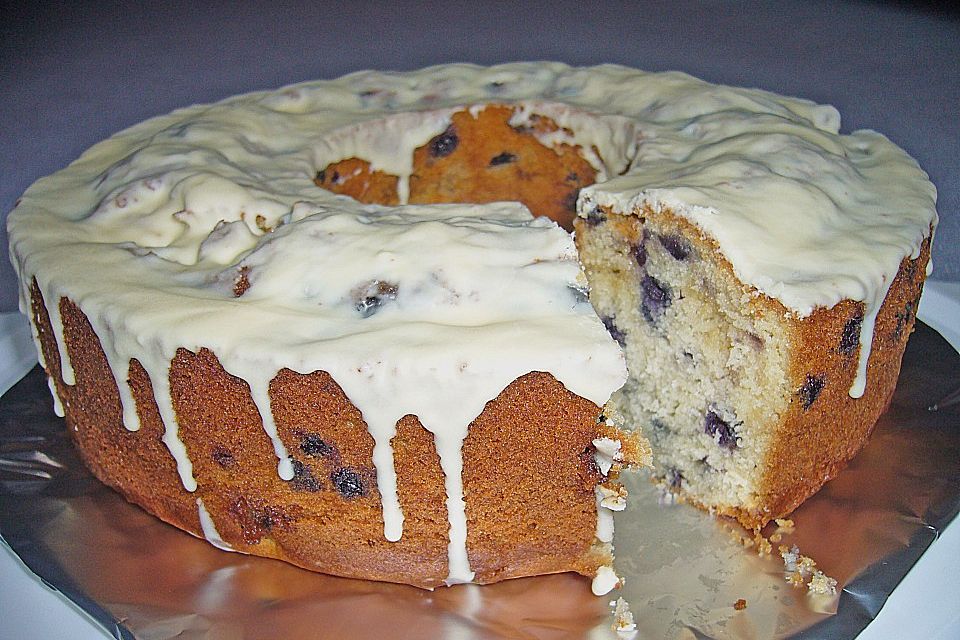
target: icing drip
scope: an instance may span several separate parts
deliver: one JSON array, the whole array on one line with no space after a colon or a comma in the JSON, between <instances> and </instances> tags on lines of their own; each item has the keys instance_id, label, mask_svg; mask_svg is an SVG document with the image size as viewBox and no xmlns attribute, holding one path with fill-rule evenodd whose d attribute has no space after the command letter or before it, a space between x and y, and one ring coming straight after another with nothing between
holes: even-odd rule
<instances>
[{"instance_id":1,"label":"icing drip","mask_svg":"<svg viewBox=\"0 0 960 640\"><path fill-rule=\"evenodd\" d=\"M47 376L47 382L53 401L53 407L55 415L62 418L65 417L64 407L60 399L53 379L51 376Z\"/></svg>"},{"instance_id":2,"label":"icing drip","mask_svg":"<svg viewBox=\"0 0 960 640\"><path fill-rule=\"evenodd\" d=\"M602 475L607 476L614 463L624 460L621 450L622 445L620 441L605 437L592 440L595 450L594 455L594 459Z\"/></svg>"},{"instance_id":3,"label":"icing drip","mask_svg":"<svg viewBox=\"0 0 960 640\"><path fill-rule=\"evenodd\" d=\"M596 504L598 523L597 521L596 538L601 542L608 543L612 542L614 533L614 519L612 510L607 509L601 504L606 497L600 486L594 488L596 499Z\"/></svg>"},{"instance_id":4,"label":"icing drip","mask_svg":"<svg viewBox=\"0 0 960 640\"><path fill-rule=\"evenodd\" d=\"M475 574L470 568L466 545L467 529L467 521L463 494L462 473L462 456L458 454L462 444L462 440L455 455L447 455L441 458L441 463L445 476L445 487L447 495L446 504L450 526L448 560L449 567L448 576L445 581L448 585L471 582Z\"/></svg>"},{"instance_id":5,"label":"icing drip","mask_svg":"<svg viewBox=\"0 0 960 640\"><path fill-rule=\"evenodd\" d=\"M380 491L384 524L384 535L387 540L393 542L399 541L402 537L404 517L399 502L397 487L397 479L394 464L393 450L390 443L395 434L395 428L396 420L389 422L372 421L365 415L368 427L375 440L373 459L377 474L378 491Z\"/></svg>"},{"instance_id":6,"label":"icing drip","mask_svg":"<svg viewBox=\"0 0 960 640\"><path fill-rule=\"evenodd\" d=\"M40 340L39 332L33 317L33 314L29 311L30 307L22 302L20 304L20 311L28 317L31 335L38 357L38 363L42 368L47 369L47 363L45 358ZM22 291L20 295L24 295Z\"/></svg>"},{"instance_id":7,"label":"icing drip","mask_svg":"<svg viewBox=\"0 0 960 640\"><path fill-rule=\"evenodd\" d=\"M121 364L114 365L111 360L110 367L116 381L122 408L122 418L125 428L130 431L138 431L141 426L135 400L128 382L129 368ZM117 374L125 370L128 372L126 377Z\"/></svg>"},{"instance_id":8,"label":"icing drip","mask_svg":"<svg viewBox=\"0 0 960 640\"><path fill-rule=\"evenodd\" d=\"M235 552L236 550L223 540L216 528L215 523L206 508L201 498L197 498L196 502L198 509L199 519L203 535L208 542L221 550Z\"/></svg>"},{"instance_id":9,"label":"icing drip","mask_svg":"<svg viewBox=\"0 0 960 640\"><path fill-rule=\"evenodd\" d=\"M128 381L130 357L125 357L118 352L114 341L101 338L100 341L116 384L121 405L123 426L128 430L134 432L139 430L141 425L135 401ZM98 325L95 320L91 320L95 332L99 337L108 335L106 328Z\"/></svg>"},{"instance_id":10,"label":"icing drip","mask_svg":"<svg viewBox=\"0 0 960 640\"><path fill-rule=\"evenodd\" d=\"M185 446L178 434L179 430L175 412L173 407L168 373L170 358L161 358L158 367L154 367L150 359L145 359L142 363L150 378L160 417L164 428L162 439L173 457L183 486L188 492L193 492L198 488L193 473L192 465Z\"/></svg>"},{"instance_id":11,"label":"icing drip","mask_svg":"<svg viewBox=\"0 0 960 640\"><path fill-rule=\"evenodd\" d=\"M861 398L865 391L867 379L867 370L873 342L875 324L885 298L893 282L893 278L889 278L881 292L865 303L864 316L861 325L859 339L859 350L857 368L853 383L849 391L849 395L854 398Z\"/></svg>"},{"instance_id":12,"label":"icing drip","mask_svg":"<svg viewBox=\"0 0 960 640\"><path fill-rule=\"evenodd\" d=\"M59 304L59 296L49 295L44 295L47 310L59 354L61 378L64 383L71 386L76 383L74 371L70 361L66 346L63 324Z\"/></svg>"},{"instance_id":13,"label":"icing drip","mask_svg":"<svg viewBox=\"0 0 960 640\"><path fill-rule=\"evenodd\" d=\"M613 589L621 584L620 578L616 574L612 568L608 566L600 566L593 580L591 586L593 594L597 596L602 596L608 593Z\"/></svg>"},{"instance_id":14,"label":"icing drip","mask_svg":"<svg viewBox=\"0 0 960 640\"><path fill-rule=\"evenodd\" d=\"M269 380L263 382L262 375L257 377L250 376L246 378L250 387L251 395L261 417L263 427L272 443L274 451L278 459L278 474L281 479L288 481L294 478L294 470L292 460L278 434L271 407L269 395Z\"/></svg>"}]
</instances>

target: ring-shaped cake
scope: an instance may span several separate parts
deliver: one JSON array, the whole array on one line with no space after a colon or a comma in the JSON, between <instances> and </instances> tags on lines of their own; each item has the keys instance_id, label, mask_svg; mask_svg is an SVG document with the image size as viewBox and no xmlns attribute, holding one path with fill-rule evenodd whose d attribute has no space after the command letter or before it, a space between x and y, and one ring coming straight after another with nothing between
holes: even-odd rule
<instances>
[{"instance_id":1,"label":"ring-shaped cake","mask_svg":"<svg viewBox=\"0 0 960 640\"><path fill-rule=\"evenodd\" d=\"M28 190L9 217L11 253L55 400L85 461L99 478L159 517L220 547L274 557L326 573L428 586L568 571L592 576L597 594L617 584L611 565L612 513L626 504L616 477L622 467L650 462L639 428L652 440L658 478L693 502L757 526L788 512L835 474L860 449L891 396L929 262L929 241L936 223L935 190L915 161L880 134L864 130L841 136L836 109L761 91L711 85L679 73L650 74L617 66L574 68L554 63L518 63L489 68L454 64L406 73L365 72L183 109L120 132Z\"/></svg>"}]
</instances>

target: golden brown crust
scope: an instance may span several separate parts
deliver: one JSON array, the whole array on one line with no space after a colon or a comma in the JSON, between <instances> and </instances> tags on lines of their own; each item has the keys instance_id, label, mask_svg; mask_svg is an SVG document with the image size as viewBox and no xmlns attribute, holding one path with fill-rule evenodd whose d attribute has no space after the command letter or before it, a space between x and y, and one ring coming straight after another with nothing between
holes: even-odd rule
<instances>
[{"instance_id":1,"label":"golden brown crust","mask_svg":"<svg viewBox=\"0 0 960 640\"><path fill-rule=\"evenodd\" d=\"M186 529L200 530L196 504L181 489L175 463L161 439L163 431L149 379L139 363L131 362L130 385L140 413L141 429L131 433L122 424L120 399L115 385L105 383L113 378L107 360L87 319L73 303L65 299L59 303L69 352L77 384L68 387L62 380L60 357L49 316L38 286L35 281L31 288L31 310L42 348L47 372L52 378L65 410L72 418L69 422L71 436L85 463L99 479L166 521L182 523Z\"/></svg>"},{"instance_id":2,"label":"golden brown crust","mask_svg":"<svg viewBox=\"0 0 960 640\"><path fill-rule=\"evenodd\" d=\"M531 372L505 389L472 424L463 448L464 464L463 480L467 502L467 543L471 565L478 568L476 581L484 583L520 576L556 572L566 558L579 558L588 552L594 540L597 523L594 487L602 479L593 461L592 439L597 436L598 407L567 390L549 374ZM579 425L578 429L558 429L556 425ZM479 495L485 496L480 500L470 500Z\"/></svg>"},{"instance_id":3,"label":"golden brown crust","mask_svg":"<svg viewBox=\"0 0 960 640\"><path fill-rule=\"evenodd\" d=\"M557 130L557 125L546 117L538 116L530 130L516 128L508 124L515 109L502 105L489 105L474 115L466 109L453 114L450 129L414 151L412 174L409 179L409 204L461 203L486 203L498 201L520 201L535 214L549 217L568 230L572 229L577 195L580 188L596 181L596 171L581 155L576 147L564 144L551 148L540 143L533 133ZM316 184L333 192L348 195L364 203L398 204L397 177L372 170L365 159L350 158L324 167L317 175Z\"/></svg>"},{"instance_id":4,"label":"golden brown crust","mask_svg":"<svg viewBox=\"0 0 960 640\"><path fill-rule=\"evenodd\" d=\"M859 351L851 336L860 336L852 330L864 313L863 304L845 301L829 309L820 309L801 321L793 321L793 357L790 367L790 388L794 390L789 409L777 431L773 446L765 463L765 482L761 485L762 509L734 514L747 526L761 525L789 513L825 483L836 476L863 447L881 414L887 409L894 392L907 339L913 330L930 250L929 236L916 259L904 258L876 321L864 395L856 400L848 394L856 373Z\"/></svg>"},{"instance_id":5,"label":"golden brown crust","mask_svg":"<svg viewBox=\"0 0 960 640\"><path fill-rule=\"evenodd\" d=\"M188 452L198 488L193 494L183 488L172 456L162 441L163 429L148 375L134 360L131 364L130 381L143 427L134 433L123 427L118 391L98 339L81 310L66 298L61 301L67 348L77 381L72 387L62 382L56 343L39 289L33 286L33 311L48 369L64 402L67 422L82 457L99 479L167 522L202 537L197 501L201 497L222 538L239 551L282 559L306 568L342 576L408 583L428 589L442 584L447 574L448 526L444 478L431 435L413 415L400 419L393 442L399 499L405 516L403 537L396 543L384 539L381 506L372 459L373 442L360 413L326 372L300 374L284 368L270 384L270 398L279 435L296 463L294 480L284 482L277 474L277 460L246 382L227 373L211 350L178 350L171 364L169 380L181 438ZM564 571L593 575L599 565L610 561L607 550L593 548L597 516L593 488L601 479L593 461L592 440L601 434L597 406L569 392L549 374L533 371L510 384L472 424L463 450L469 557L478 582L487 583L514 577ZM342 470L350 472L347 496L336 486Z\"/></svg>"},{"instance_id":6,"label":"golden brown crust","mask_svg":"<svg viewBox=\"0 0 960 640\"><path fill-rule=\"evenodd\" d=\"M365 204L380 204L390 206L400 204L397 189L397 177L378 171L372 171L368 161L355 158L349 158L331 164L318 172L314 180L316 185L338 194L347 195Z\"/></svg>"}]
</instances>

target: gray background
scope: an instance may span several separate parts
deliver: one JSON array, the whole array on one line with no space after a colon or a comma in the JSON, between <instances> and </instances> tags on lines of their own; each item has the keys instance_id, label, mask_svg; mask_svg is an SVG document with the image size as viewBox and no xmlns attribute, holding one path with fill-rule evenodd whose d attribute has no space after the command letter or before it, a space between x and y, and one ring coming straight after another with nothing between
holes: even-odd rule
<instances>
[{"instance_id":1,"label":"gray background","mask_svg":"<svg viewBox=\"0 0 960 640\"><path fill-rule=\"evenodd\" d=\"M709 2L601 3L573 2L485 3L476 1L435 3L162 3L155 7L102 2L92 6L0 5L0 209L5 217L17 198L35 179L61 168L98 140L141 120L193 103L213 101L237 93L316 78L328 78L364 68L411 69L444 62L465 61L486 64L529 59L554 59L577 65L613 62L648 70L679 69L715 82L758 87L836 105L843 115L844 130L869 127L883 132L916 157L938 187L941 221L934 249L935 279L960 281L960 15L928 4L861 2ZM16 288L11 265L0 259L0 312L16 309ZM6 246L5 225L0 232L0 245Z\"/></svg>"}]
</instances>

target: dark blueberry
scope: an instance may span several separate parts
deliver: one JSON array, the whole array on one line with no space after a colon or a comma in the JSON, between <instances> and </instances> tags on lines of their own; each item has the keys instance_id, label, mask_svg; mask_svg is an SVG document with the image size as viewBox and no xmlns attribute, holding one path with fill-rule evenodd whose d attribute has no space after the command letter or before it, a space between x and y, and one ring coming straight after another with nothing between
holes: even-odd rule
<instances>
[{"instance_id":1,"label":"dark blueberry","mask_svg":"<svg viewBox=\"0 0 960 640\"><path fill-rule=\"evenodd\" d=\"M240 526L244 540L248 544L256 544L261 540L275 527L286 529L296 518L283 510L259 501L240 496L232 502L227 512Z\"/></svg>"},{"instance_id":2,"label":"dark blueberry","mask_svg":"<svg viewBox=\"0 0 960 640\"><path fill-rule=\"evenodd\" d=\"M637 244L631 246L630 251L638 266L642 267L646 264L647 258L647 252L645 246L648 236L648 232L645 228Z\"/></svg>"},{"instance_id":3,"label":"dark blueberry","mask_svg":"<svg viewBox=\"0 0 960 640\"><path fill-rule=\"evenodd\" d=\"M731 451L738 447L737 437L733 427L719 416L712 411L708 411L705 417L705 421L704 432L712 437L717 444L723 448Z\"/></svg>"},{"instance_id":4,"label":"dark blueberry","mask_svg":"<svg viewBox=\"0 0 960 640\"><path fill-rule=\"evenodd\" d=\"M677 235L669 234L658 234L657 238L666 251L674 258L678 260L684 260L691 254L691 247L684 239Z\"/></svg>"},{"instance_id":5,"label":"dark blueberry","mask_svg":"<svg viewBox=\"0 0 960 640\"><path fill-rule=\"evenodd\" d=\"M319 184L324 182L326 177L326 172L325 170L321 170L317 172L315 179L315 183Z\"/></svg>"},{"instance_id":6,"label":"dark blueberry","mask_svg":"<svg viewBox=\"0 0 960 640\"><path fill-rule=\"evenodd\" d=\"M235 457L233 455L229 450L221 446L216 446L211 455L214 461L220 466L224 468L232 468L236 463Z\"/></svg>"},{"instance_id":7,"label":"dark blueberry","mask_svg":"<svg viewBox=\"0 0 960 640\"><path fill-rule=\"evenodd\" d=\"M331 480L338 492L345 498L351 499L364 495L365 491L361 477L357 472L347 467L342 467L331 473Z\"/></svg>"},{"instance_id":8,"label":"dark blueberry","mask_svg":"<svg viewBox=\"0 0 960 640\"><path fill-rule=\"evenodd\" d=\"M681 488L682 482L684 478L681 472L678 469L672 468L668 470L666 478L668 484L671 489L678 490Z\"/></svg>"},{"instance_id":9,"label":"dark blueberry","mask_svg":"<svg viewBox=\"0 0 960 640\"><path fill-rule=\"evenodd\" d=\"M374 281L365 287L360 289L355 307L363 318L367 318L375 314L385 302L396 298L398 291L397 285L379 281Z\"/></svg>"},{"instance_id":10,"label":"dark blueberry","mask_svg":"<svg viewBox=\"0 0 960 640\"><path fill-rule=\"evenodd\" d=\"M331 183L334 184L339 184L340 182L341 177L338 171L334 171L331 177Z\"/></svg>"},{"instance_id":11,"label":"dark blueberry","mask_svg":"<svg viewBox=\"0 0 960 640\"><path fill-rule=\"evenodd\" d=\"M515 162L518 157L514 154L505 151L493 157L489 162L489 166L492 167Z\"/></svg>"},{"instance_id":12,"label":"dark blueberry","mask_svg":"<svg viewBox=\"0 0 960 640\"><path fill-rule=\"evenodd\" d=\"M906 263L904 274L906 278L912 281L915 277L918 269L918 260L911 260Z\"/></svg>"},{"instance_id":13,"label":"dark blueberry","mask_svg":"<svg viewBox=\"0 0 960 640\"><path fill-rule=\"evenodd\" d=\"M811 374L807 374L805 381L798 391L804 410L809 409L812 404L817 400L825 384L825 380L823 376L815 376Z\"/></svg>"},{"instance_id":14,"label":"dark blueberry","mask_svg":"<svg viewBox=\"0 0 960 640\"><path fill-rule=\"evenodd\" d=\"M439 158L447 156L454 152L460 142L453 126L450 126L446 131L432 139L429 143L429 152L432 157Z\"/></svg>"},{"instance_id":15,"label":"dark blueberry","mask_svg":"<svg viewBox=\"0 0 960 640\"><path fill-rule=\"evenodd\" d=\"M597 226L606 221L606 216L602 209L596 207L586 215L585 219L588 226Z\"/></svg>"},{"instance_id":16,"label":"dark blueberry","mask_svg":"<svg viewBox=\"0 0 960 640\"><path fill-rule=\"evenodd\" d=\"M655 278L649 275L645 275L641 281L642 295L641 311L648 322L655 323L663 314L666 308L669 307L672 301L672 296L669 286L659 281Z\"/></svg>"},{"instance_id":17,"label":"dark blueberry","mask_svg":"<svg viewBox=\"0 0 960 640\"><path fill-rule=\"evenodd\" d=\"M312 467L297 460L293 460L294 477L289 481L294 490L300 491L317 492L321 490L322 486L318 478L314 475Z\"/></svg>"},{"instance_id":18,"label":"dark blueberry","mask_svg":"<svg viewBox=\"0 0 960 640\"><path fill-rule=\"evenodd\" d=\"M635 245L631 247L631 253L633 257L639 266L642 267L645 265L647 258L647 253L644 244L642 243Z\"/></svg>"},{"instance_id":19,"label":"dark blueberry","mask_svg":"<svg viewBox=\"0 0 960 640\"><path fill-rule=\"evenodd\" d=\"M312 433L308 433L303 435L300 442L300 449L305 455L315 457L325 457L330 456L333 452L333 448L321 438L318 434Z\"/></svg>"},{"instance_id":20,"label":"dark blueberry","mask_svg":"<svg viewBox=\"0 0 960 640\"><path fill-rule=\"evenodd\" d=\"M626 340L624 332L615 324L615 317L604 316L601 319L609 334L621 347L625 347Z\"/></svg>"},{"instance_id":21,"label":"dark blueberry","mask_svg":"<svg viewBox=\"0 0 960 640\"><path fill-rule=\"evenodd\" d=\"M655 417L651 419L651 427L654 432L661 433L668 430L667 424L660 418Z\"/></svg>"},{"instance_id":22,"label":"dark blueberry","mask_svg":"<svg viewBox=\"0 0 960 640\"><path fill-rule=\"evenodd\" d=\"M846 355L852 354L858 347L860 340L860 334L863 317L862 313L858 313L847 321L843 329L838 349L839 353Z\"/></svg>"},{"instance_id":23,"label":"dark blueberry","mask_svg":"<svg viewBox=\"0 0 960 640\"><path fill-rule=\"evenodd\" d=\"M903 334L905 328L913 318L915 313L915 301L908 301L905 306L903 312L896 314L896 323L892 337L893 341L899 341Z\"/></svg>"}]
</instances>

